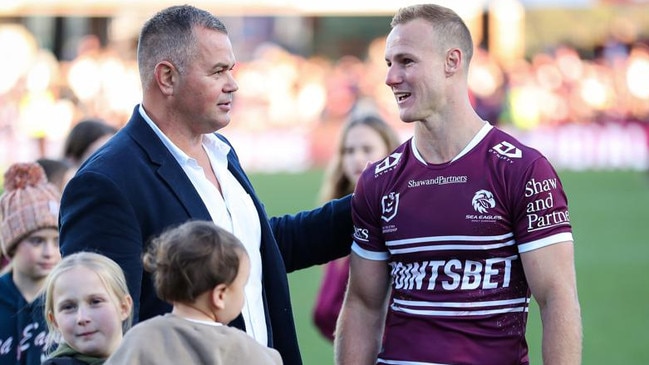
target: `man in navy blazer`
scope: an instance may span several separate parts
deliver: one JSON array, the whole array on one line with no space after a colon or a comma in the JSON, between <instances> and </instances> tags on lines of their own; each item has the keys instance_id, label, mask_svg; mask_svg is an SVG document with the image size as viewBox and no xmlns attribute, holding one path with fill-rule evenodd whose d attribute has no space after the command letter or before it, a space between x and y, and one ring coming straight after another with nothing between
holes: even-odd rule
<instances>
[{"instance_id":1,"label":"man in navy blazer","mask_svg":"<svg viewBox=\"0 0 649 365\"><path fill-rule=\"evenodd\" d=\"M186 5L167 8L150 19L141 30L138 48L138 62L143 89L143 103L135 107L130 122L84 163L66 187L61 203L60 222L61 252L65 256L78 251L97 251L115 260L124 270L135 305L135 322L168 312L171 306L157 298L149 274L143 270L142 253L150 240L165 230L190 220L210 220L231 231L244 242L258 273L252 268L246 299L250 309L229 324L247 331L254 338L278 350L286 364L301 364L290 300L287 273L341 257L349 253L352 229L349 197L330 202L317 209L269 219L242 167L233 148L223 135L215 132L229 124L232 95L239 87L232 75L235 59L225 26L208 12Z\"/></svg>"}]
</instances>

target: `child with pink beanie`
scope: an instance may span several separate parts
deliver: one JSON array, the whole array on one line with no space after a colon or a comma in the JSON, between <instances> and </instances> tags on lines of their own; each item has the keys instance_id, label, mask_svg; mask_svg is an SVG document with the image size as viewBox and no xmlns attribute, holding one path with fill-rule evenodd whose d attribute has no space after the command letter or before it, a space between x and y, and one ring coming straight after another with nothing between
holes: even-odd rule
<instances>
[{"instance_id":1,"label":"child with pink beanie","mask_svg":"<svg viewBox=\"0 0 649 365\"><path fill-rule=\"evenodd\" d=\"M0 246L2 255L10 261L0 277L0 364L16 364L33 365L40 364L43 359L48 332L43 313L42 291L47 275L61 259L58 243L58 212L60 200L60 193L56 187L48 182L43 168L36 163L17 163L9 167L4 176L4 191L0 198Z\"/></svg>"}]
</instances>

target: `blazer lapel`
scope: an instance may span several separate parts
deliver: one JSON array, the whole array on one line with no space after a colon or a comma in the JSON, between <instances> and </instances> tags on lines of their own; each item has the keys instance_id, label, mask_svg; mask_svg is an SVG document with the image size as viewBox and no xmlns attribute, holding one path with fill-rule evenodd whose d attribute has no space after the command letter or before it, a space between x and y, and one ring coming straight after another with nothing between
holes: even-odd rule
<instances>
[{"instance_id":1,"label":"blazer lapel","mask_svg":"<svg viewBox=\"0 0 649 365\"><path fill-rule=\"evenodd\" d=\"M141 116L137 106L132 117L125 129L142 149L148 160L152 173L156 174L176 197L190 217L211 220L210 214L195 188L183 170L174 157L147 123Z\"/></svg>"}]
</instances>

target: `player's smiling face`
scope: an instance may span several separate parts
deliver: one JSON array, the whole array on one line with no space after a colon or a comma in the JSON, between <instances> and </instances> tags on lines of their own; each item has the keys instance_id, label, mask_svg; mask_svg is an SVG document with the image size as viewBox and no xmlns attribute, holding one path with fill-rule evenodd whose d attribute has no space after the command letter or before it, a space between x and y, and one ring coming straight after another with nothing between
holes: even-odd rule
<instances>
[{"instance_id":1,"label":"player's smiling face","mask_svg":"<svg viewBox=\"0 0 649 365\"><path fill-rule=\"evenodd\" d=\"M388 68L385 82L391 89L398 105L401 119L405 122L410 122L424 120L439 110L445 104L444 91L445 78L444 69L445 52L433 33L431 25L423 19L416 19L406 23L395 26L388 36L386 43L385 58Z\"/></svg>"}]
</instances>

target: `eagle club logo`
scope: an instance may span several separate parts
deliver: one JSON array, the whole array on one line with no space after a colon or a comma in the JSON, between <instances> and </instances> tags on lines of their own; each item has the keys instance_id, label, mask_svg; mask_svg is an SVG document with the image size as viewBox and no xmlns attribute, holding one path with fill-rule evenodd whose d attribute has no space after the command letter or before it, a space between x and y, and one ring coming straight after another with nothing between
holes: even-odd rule
<instances>
[{"instance_id":1,"label":"eagle club logo","mask_svg":"<svg viewBox=\"0 0 649 365\"><path fill-rule=\"evenodd\" d=\"M487 213L488 209L494 208L496 203L493 195L490 191L484 190L478 190L475 194L472 200L472 204L474 209L478 212L483 214Z\"/></svg>"},{"instance_id":2,"label":"eagle club logo","mask_svg":"<svg viewBox=\"0 0 649 365\"><path fill-rule=\"evenodd\" d=\"M396 216L398 208L399 200L399 193L392 192L387 195L383 196L381 202L382 213L381 218L386 222L388 222Z\"/></svg>"}]
</instances>

